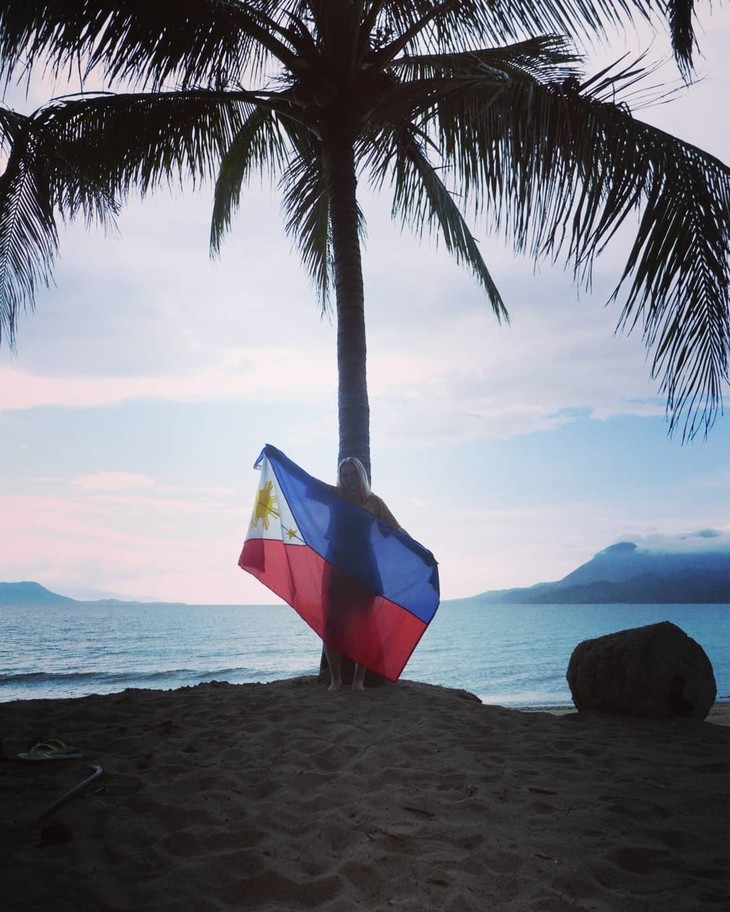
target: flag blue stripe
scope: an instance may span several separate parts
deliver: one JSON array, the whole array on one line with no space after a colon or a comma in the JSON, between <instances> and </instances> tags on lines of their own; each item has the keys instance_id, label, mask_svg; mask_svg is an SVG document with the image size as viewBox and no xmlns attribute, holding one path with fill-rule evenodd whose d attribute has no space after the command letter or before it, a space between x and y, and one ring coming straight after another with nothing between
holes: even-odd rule
<instances>
[{"instance_id":1,"label":"flag blue stripe","mask_svg":"<svg viewBox=\"0 0 730 912\"><path fill-rule=\"evenodd\" d=\"M272 445L266 445L255 465L268 458L303 539L320 556L376 593L399 605L426 623L430 622L439 605L439 583L437 562L431 552L403 532L393 529L364 510L340 497L332 487L311 476Z\"/></svg>"}]
</instances>

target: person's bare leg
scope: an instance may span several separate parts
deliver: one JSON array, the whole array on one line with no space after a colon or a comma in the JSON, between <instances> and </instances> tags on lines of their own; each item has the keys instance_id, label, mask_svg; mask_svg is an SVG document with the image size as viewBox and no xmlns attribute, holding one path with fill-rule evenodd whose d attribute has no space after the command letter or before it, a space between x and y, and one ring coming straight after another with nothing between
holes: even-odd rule
<instances>
[{"instance_id":1,"label":"person's bare leg","mask_svg":"<svg viewBox=\"0 0 730 912\"><path fill-rule=\"evenodd\" d=\"M324 645L324 651L327 661L330 673L330 684L328 688L328 692L335 691L339 689L341 685L341 655L326 645Z\"/></svg>"},{"instance_id":2,"label":"person's bare leg","mask_svg":"<svg viewBox=\"0 0 730 912\"><path fill-rule=\"evenodd\" d=\"M364 690L364 681L366 670L364 666L355 663L352 685L351 684L352 690L359 691Z\"/></svg>"}]
</instances>

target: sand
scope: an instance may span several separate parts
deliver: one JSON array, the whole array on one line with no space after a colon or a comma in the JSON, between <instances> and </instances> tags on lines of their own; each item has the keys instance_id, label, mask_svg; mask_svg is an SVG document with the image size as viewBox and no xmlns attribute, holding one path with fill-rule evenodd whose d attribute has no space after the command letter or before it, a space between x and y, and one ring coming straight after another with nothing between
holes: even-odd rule
<instances>
[{"instance_id":1,"label":"sand","mask_svg":"<svg viewBox=\"0 0 730 912\"><path fill-rule=\"evenodd\" d=\"M116 695L0 704L0 733L7 760L1 763L0 907L11 912L27 910L197 912L212 910L385 910L457 912L507 910L530 912L696 912L730 907L730 727L687 719L662 721L579 713L531 713L486 706L465 692L408 682L355 694L346 688L334 696L310 677L261 685L210 684L168 692L131 690ZM71 740L85 751L86 760L23 764L14 758L39 738L57 736ZM96 763L105 775L35 828L32 819L89 774ZM728 722L726 706L712 720Z\"/></svg>"}]
</instances>

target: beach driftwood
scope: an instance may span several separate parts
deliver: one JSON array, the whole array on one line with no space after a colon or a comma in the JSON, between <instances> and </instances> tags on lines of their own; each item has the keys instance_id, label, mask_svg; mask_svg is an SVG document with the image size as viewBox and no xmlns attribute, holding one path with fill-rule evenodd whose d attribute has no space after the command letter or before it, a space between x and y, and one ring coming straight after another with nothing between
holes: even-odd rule
<instances>
[{"instance_id":1,"label":"beach driftwood","mask_svg":"<svg viewBox=\"0 0 730 912\"><path fill-rule=\"evenodd\" d=\"M566 676L576 708L580 711L589 709L648 717L690 716L702 720L707 716L716 699L716 684L711 662L700 645L673 623L665 622L622 631L581 642L572 652Z\"/></svg>"}]
</instances>

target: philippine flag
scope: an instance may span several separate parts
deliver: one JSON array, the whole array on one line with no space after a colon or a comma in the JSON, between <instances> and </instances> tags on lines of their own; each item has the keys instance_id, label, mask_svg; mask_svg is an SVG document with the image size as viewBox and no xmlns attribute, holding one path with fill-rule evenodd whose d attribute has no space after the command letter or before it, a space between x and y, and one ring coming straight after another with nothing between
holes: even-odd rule
<instances>
[{"instance_id":1,"label":"philippine flag","mask_svg":"<svg viewBox=\"0 0 730 912\"><path fill-rule=\"evenodd\" d=\"M262 471L249 529L238 564L286 601L331 648L389 680L397 680L439 606L439 584L437 563L431 552L400 530L395 530L360 507L340 497L334 488L309 475L273 446L265 446L254 467Z\"/></svg>"}]
</instances>

